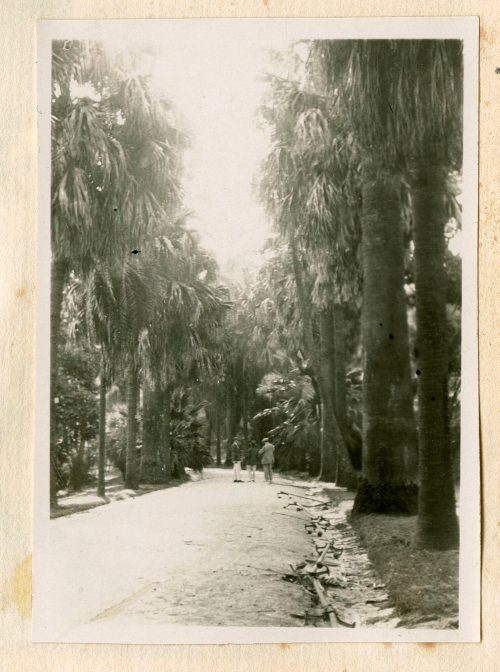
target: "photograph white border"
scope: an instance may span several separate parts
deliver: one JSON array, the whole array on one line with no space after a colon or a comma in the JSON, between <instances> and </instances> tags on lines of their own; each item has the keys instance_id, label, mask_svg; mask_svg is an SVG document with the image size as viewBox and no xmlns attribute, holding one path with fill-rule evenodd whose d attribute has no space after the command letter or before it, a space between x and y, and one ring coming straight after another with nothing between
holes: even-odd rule
<instances>
[{"instance_id":1,"label":"photograph white border","mask_svg":"<svg viewBox=\"0 0 500 672\"><path fill-rule=\"evenodd\" d=\"M475 642L480 640L480 496L477 315L478 113L478 17L446 17L322 19L137 19L86 21L41 21L38 32L38 96L39 198L36 405L35 489L34 494L33 639L38 642L66 641L70 642L168 644L303 642ZM461 443L459 628L455 630L395 629L265 628L166 626L145 626L117 631L111 627L91 625L78 629L78 635L54 640L48 623L39 623L36 610L50 584L50 550L47 546L49 519L49 450L50 312L50 49L52 39L105 39L110 36L127 35L133 29L145 34L152 29L166 31L185 31L187 39L196 39L197 30L232 31L241 33L240 39L251 39L252 30L269 31L270 36L281 31L290 41L303 38L344 39L461 39L464 45L464 116L462 306L462 392Z\"/></svg>"}]
</instances>

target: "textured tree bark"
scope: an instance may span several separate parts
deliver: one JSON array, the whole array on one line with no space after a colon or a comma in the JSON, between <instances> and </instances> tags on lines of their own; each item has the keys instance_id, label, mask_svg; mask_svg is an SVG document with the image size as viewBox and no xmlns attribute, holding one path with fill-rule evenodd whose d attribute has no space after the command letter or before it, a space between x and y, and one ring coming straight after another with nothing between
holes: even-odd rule
<instances>
[{"instance_id":1,"label":"textured tree bark","mask_svg":"<svg viewBox=\"0 0 500 672\"><path fill-rule=\"evenodd\" d=\"M71 464L70 481L71 490L78 491L86 484L88 475L87 467L86 450L85 440L81 438L79 433L75 438L74 444L76 447L76 454Z\"/></svg>"},{"instance_id":2,"label":"textured tree bark","mask_svg":"<svg viewBox=\"0 0 500 672\"><path fill-rule=\"evenodd\" d=\"M156 389L152 389L151 385L145 381L143 385L143 425L142 440L141 463L141 481L147 483L154 483L158 482L159 478L157 458L158 448L157 444L158 440L158 393Z\"/></svg>"},{"instance_id":3,"label":"textured tree bark","mask_svg":"<svg viewBox=\"0 0 500 672\"><path fill-rule=\"evenodd\" d=\"M205 440L206 449L211 456L212 439L213 433L213 424L212 417L210 414L207 419L206 435Z\"/></svg>"},{"instance_id":4,"label":"textured tree bark","mask_svg":"<svg viewBox=\"0 0 500 672\"><path fill-rule=\"evenodd\" d=\"M322 481L337 481L338 461L339 457L336 448L335 438L333 429L335 405L335 356L333 334L333 314L331 309L325 309L320 312L319 326L320 330L320 370L317 376L321 399L321 443L320 447L321 459L321 464L319 477Z\"/></svg>"},{"instance_id":5,"label":"textured tree bark","mask_svg":"<svg viewBox=\"0 0 500 672\"><path fill-rule=\"evenodd\" d=\"M417 497L416 475L408 472L409 457L415 450L416 435L413 408L413 394L410 374L407 318L404 288L404 247L399 194L389 175L374 170L365 175L363 193L362 233L363 299L361 323L363 351L363 478L352 510L357 513L416 513Z\"/></svg>"},{"instance_id":6,"label":"textured tree bark","mask_svg":"<svg viewBox=\"0 0 500 672\"><path fill-rule=\"evenodd\" d=\"M324 416L326 420L322 435L323 444L329 441L333 447L331 451L334 460L335 470L335 475L334 479L337 484L353 489L357 488L357 478L350 459L345 442L346 420L345 361L345 324L342 306L332 302L331 306L320 313L320 353L323 370L321 375L323 390L322 399L330 399L329 408ZM323 445L322 461L328 464L327 447Z\"/></svg>"},{"instance_id":7,"label":"textured tree bark","mask_svg":"<svg viewBox=\"0 0 500 672\"><path fill-rule=\"evenodd\" d=\"M58 353L60 337L61 311L63 296L64 285L67 272L67 267L64 261L54 260L51 266L51 329L50 352L51 381L50 406L50 484L50 503L51 507L57 507L57 453L55 427L55 396L54 392L58 373Z\"/></svg>"},{"instance_id":8,"label":"textured tree bark","mask_svg":"<svg viewBox=\"0 0 500 672\"><path fill-rule=\"evenodd\" d=\"M358 486L358 478L353 468L348 455L346 446L335 415L334 408L334 403L330 395L330 386L325 381L323 374L318 375L318 383L322 398L321 407L322 427L323 433L322 440L327 444L324 449L319 477L320 480L329 480L333 481L338 485L354 491ZM335 461L328 457L327 452L331 455L335 455L332 449L332 445L338 448ZM332 467L334 470L332 478Z\"/></svg>"},{"instance_id":9,"label":"textured tree bark","mask_svg":"<svg viewBox=\"0 0 500 672\"><path fill-rule=\"evenodd\" d=\"M243 430L244 444L243 449L245 454L248 447L248 437L249 439L248 430L248 391L245 380L243 384L242 399L242 408Z\"/></svg>"},{"instance_id":10,"label":"textured tree bark","mask_svg":"<svg viewBox=\"0 0 500 672\"><path fill-rule=\"evenodd\" d=\"M330 406L321 400L320 407L321 420L320 435L320 468L318 476L319 480L330 482L335 482L337 478L337 462L336 457L333 453L332 448L335 444L334 439L334 435L332 429L332 414Z\"/></svg>"},{"instance_id":11,"label":"textured tree bark","mask_svg":"<svg viewBox=\"0 0 500 672\"><path fill-rule=\"evenodd\" d=\"M106 396L107 384L105 372L105 365L102 357L101 359L99 396L99 438L98 461L98 481L97 494L101 497L105 497L105 473L106 451Z\"/></svg>"},{"instance_id":12,"label":"textured tree bark","mask_svg":"<svg viewBox=\"0 0 500 672\"><path fill-rule=\"evenodd\" d=\"M446 186L446 172L439 166L427 163L416 168L413 189L413 208L415 255L418 366L420 373L418 380L420 489L417 541L420 546L431 549L445 549L457 547L459 542L459 529L456 511L448 423L448 374L444 258L445 250L444 227L447 220L444 198Z\"/></svg>"},{"instance_id":13,"label":"textured tree bark","mask_svg":"<svg viewBox=\"0 0 500 672\"><path fill-rule=\"evenodd\" d=\"M337 303L334 303L333 310L334 371L335 407L336 418L341 432L345 441L345 435L347 424L346 382L346 330L345 307Z\"/></svg>"},{"instance_id":14,"label":"textured tree bark","mask_svg":"<svg viewBox=\"0 0 500 672\"><path fill-rule=\"evenodd\" d=\"M215 418L216 424L216 466L221 466L221 424L220 409L217 403L216 410L216 420Z\"/></svg>"},{"instance_id":15,"label":"textured tree bark","mask_svg":"<svg viewBox=\"0 0 500 672\"><path fill-rule=\"evenodd\" d=\"M353 489L357 487L357 478L349 459L346 446L335 415L335 404L332 387L334 378L331 364L326 361L325 350L331 346L333 335L331 330L322 346L321 332L326 333L327 328L331 329L331 322L327 327L324 323L322 331L320 318L320 347L316 346L311 329L311 316L308 298L304 286L295 241L292 237L290 242L293 266L299 302L299 308L303 327L304 344L316 378L321 399L321 416L322 428L320 445L321 449L321 466L319 478L323 480L335 481L339 485Z\"/></svg>"},{"instance_id":16,"label":"textured tree bark","mask_svg":"<svg viewBox=\"0 0 500 672\"><path fill-rule=\"evenodd\" d=\"M237 413L236 404L236 392L233 383L229 377L226 381L226 445L225 466L232 466L231 447L236 431L236 427L237 421L236 417Z\"/></svg>"},{"instance_id":17,"label":"textured tree bark","mask_svg":"<svg viewBox=\"0 0 500 672\"><path fill-rule=\"evenodd\" d=\"M155 423L157 426L154 436L154 440L158 443L157 448L157 452L160 456L161 462L163 466L164 479L167 483L171 479L172 475L171 433L171 400L172 394L171 385L163 389L156 387L155 390L156 401L155 408Z\"/></svg>"},{"instance_id":18,"label":"textured tree bark","mask_svg":"<svg viewBox=\"0 0 500 672\"><path fill-rule=\"evenodd\" d=\"M137 419L138 397L139 386L138 383L138 367L131 355L131 360L128 366L127 387L127 401L128 411L127 434L126 467L126 471L125 484L127 488L134 489L138 489L138 466L136 441L137 439Z\"/></svg>"}]
</instances>

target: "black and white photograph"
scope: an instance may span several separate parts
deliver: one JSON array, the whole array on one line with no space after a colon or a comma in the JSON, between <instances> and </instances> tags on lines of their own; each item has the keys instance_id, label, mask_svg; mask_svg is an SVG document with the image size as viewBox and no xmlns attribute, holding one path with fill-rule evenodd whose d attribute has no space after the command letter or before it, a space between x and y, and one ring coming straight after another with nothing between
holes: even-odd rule
<instances>
[{"instance_id":1,"label":"black and white photograph","mask_svg":"<svg viewBox=\"0 0 500 672\"><path fill-rule=\"evenodd\" d=\"M479 439L477 364L477 264L478 20L473 17L366 19L225 19L41 21L38 28L38 93L39 205L34 543L33 635L34 641L116 643L414 642L478 641L480 600Z\"/></svg>"}]
</instances>

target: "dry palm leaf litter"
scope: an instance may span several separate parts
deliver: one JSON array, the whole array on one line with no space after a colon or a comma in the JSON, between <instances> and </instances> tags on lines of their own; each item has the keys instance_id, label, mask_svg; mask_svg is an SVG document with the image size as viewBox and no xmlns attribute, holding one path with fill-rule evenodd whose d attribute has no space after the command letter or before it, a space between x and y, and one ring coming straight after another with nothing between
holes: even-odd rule
<instances>
[{"instance_id":1,"label":"dry palm leaf litter","mask_svg":"<svg viewBox=\"0 0 500 672\"><path fill-rule=\"evenodd\" d=\"M283 576L284 580L297 583L311 595L312 607L303 613L293 615L305 626L354 628L367 626L391 628L399 626L399 619L386 591L346 517L351 502L347 500L334 503L326 496L313 496L312 489L309 495L302 495L280 490L278 497L284 499L284 509L293 509L304 516L305 527L312 540L311 556L291 567L291 571ZM304 500L315 504L304 504Z\"/></svg>"}]
</instances>

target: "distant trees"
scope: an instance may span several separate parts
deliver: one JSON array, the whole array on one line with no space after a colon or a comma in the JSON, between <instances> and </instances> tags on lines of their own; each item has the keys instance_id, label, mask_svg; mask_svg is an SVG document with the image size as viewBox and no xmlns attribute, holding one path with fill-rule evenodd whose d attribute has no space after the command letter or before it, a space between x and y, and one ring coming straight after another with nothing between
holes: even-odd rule
<instances>
[{"instance_id":1,"label":"distant trees","mask_svg":"<svg viewBox=\"0 0 500 672\"><path fill-rule=\"evenodd\" d=\"M283 375L272 373L265 375L256 393L266 401L266 407L255 415L253 422L259 427L268 425L271 418L271 427L267 427L265 431L276 446L276 455L280 468L285 470L317 473L320 455L318 450L320 426L320 420L316 404L316 391L309 376L303 374L295 368Z\"/></svg>"},{"instance_id":2,"label":"distant trees","mask_svg":"<svg viewBox=\"0 0 500 672\"><path fill-rule=\"evenodd\" d=\"M151 449L153 460L165 479L170 472L169 398L175 386L198 382L202 371L210 368L212 356L209 351L226 305L215 278L215 262L202 250L194 236L185 227L180 186L181 155L186 142L169 101L153 98L146 78L135 74L134 58L120 54L111 59L101 44L73 41L55 42L53 46L52 209L52 240L51 455L51 503L56 504L58 439L55 433L55 392L59 378L58 359L62 334L61 311L63 295L68 283L75 286L77 336L100 352L98 489L104 496L106 390L114 379L120 381L127 404L127 445L124 468L127 487L137 488L140 476L136 418L145 405L155 408L154 430L159 432ZM148 456L143 459L144 477L154 478ZM156 463L156 450L162 454Z\"/></svg>"},{"instance_id":3,"label":"distant trees","mask_svg":"<svg viewBox=\"0 0 500 672\"><path fill-rule=\"evenodd\" d=\"M55 400L52 432L57 445L56 462L57 487L64 490L71 488L79 488L86 484L88 477L88 469L95 460L95 455L87 449L87 445L95 439L99 428L97 408L95 397L95 379L98 369L98 358L86 348L79 346L63 352L58 361L58 374L54 392Z\"/></svg>"},{"instance_id":4,"label":"distant trees","mask_svg":"<svg viewBox=\"0 0 500 672\"><path fill-rule=\"evenodd\" d=\"M305 90L300 83L272 76L270 100L262 109L262 116L271 128L273 144L268 158L262 168L260 183L261 196L279 232L289 247L301 326L302 345L313 369L320 397L322 431L321 478L353 486L355 478L338 417L345 405L342 399L344 389L335 372L342 370L344 345L340 328L335 339L333 317L335 313L341 322L343 297L356 290L356 280L351 274L352 267L347 258L355 253L358 244L355 233L356 225L346 206L350 196L351 183L345 188L338 188L335 175L341 175L338 181L349 182L349 165L346 161L345 138L339 140L326 113L323 100L318 96Z\"/></svg>"},{"instance_id":5,"label":"distant trees","mask_svg":"<svg viewBox=\"0 0 500 672\"><path fill-rule=\"evenodd\" d=\"M462 168L463 65L462 44L458 41L413 41L407 51L407 62L419 62L414 84L413 98L405 97L413 101L418 94L419 105L408 105L408 126L415 124L415 132L410 135L409 164L412 185L415 259L418 365L420 369L418 397L419 405L419 442L421 470L418 541L423 547L446 548L458 545L459 532L455 504L450 443L450 409L448 380L450 341L446 310L446 250L445 229L451 213L456 211L453 191L450 185L450 177Z\"/></svg>"},{"instance_id":6,"label":"distant trees","mask_svg":"<svg viewBox=\"0 0 500 672\"><path fill-rule=\"evenodd\" d=\"M334 336L335 310L343 307L358 321L363 373L363 471L355 502L355 512L415 512L417 507L417 426L419 459L419 541L426 547L448 547L458 543L448 434L447 333L445 306L445 226L454 214L454 197L449 187L450 175L461 171L462 56L460 43L451 41L326 40L310 42L307 57L294 50L284 63L283 76L270 77L270 96L262 113L273 134L273 147L261 174L261 193L277 230L290 247L303 328L302 341L320 390L324 424L329 409L332 419L323 425L323 462L322 477L335 478L339 457L346 456L346 429L342 406L344 397L342 368L343 339ZM417 329L416 366L412 376L407 316L409 310L407 278L415 272ZM412 391L418 377L418 405ZM351 361L354 365L358 353L351 350ZM413 413L418 406L418 426ZM328 426L341 431L325 432Z\"/></svg>"},{"instance_id":7,"label":"distant trees","mask_svg":"<svg viewBox=\"0 0 500 672\"><path fill-rule=\"evenodd\" d=\"M339 100L339 112L347 118L356 141L360 191L361 253L361 269L363 280L363 292L361 318L363 357L363 477L357 494L355 510L360 512L377 510L416 511L416 436L410 368L406 301L404 289L406 241L405 230L405 195L404 175L398 161L398 147L394 140L394 126L398 124L387 102L393 92L394 62L398 60L398 49L396 44L388 40L354 41L315 42L312 53L322 62L320 79L324 84L327 94Z\"/></svg>"},{"instance_id":8,"label":"distant trees","mask_svg":"<svg viewBox=\"0 0 500 672\"><path fill-rule=\"evenodd\" d=\"M263 267L240 282L220 282L216 264L189 229L180 186L185 139L170 102L153 97L147 79L134 73L134 59L120 54L111 59L99 43L55 42L53 49L52 209L51 500L55 504L62 455L77 455L83 430L62 414L68 400L88 420L87 441L95 440L99 428L98 492L105 493L106 440L128 486L167 480L187 464L200 469L207 461L215 439L215 460L219 465L237 433L245 440L271 435L280 467L307 471L357 490L353 511L410 513L419 512L418 542L428 548L448 548L458 544L451 455L450 415L457 433L460 374L460 261L446 248L447 229L458 226L459 212L455 197L461 169L462 44L445 40L319 40L304 43L277 61L259 117L272 136L269 153L258 174L257 190L275 228L263 252ZM69 360L83 350L88 367L85 384L68 391L62 378ZM110 414L110 386L120 402Z\"/></svg>"}]
</instances>

